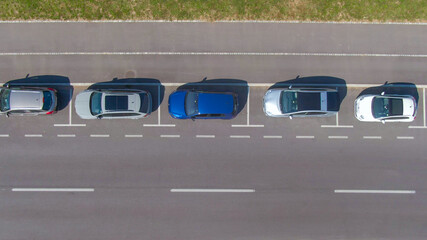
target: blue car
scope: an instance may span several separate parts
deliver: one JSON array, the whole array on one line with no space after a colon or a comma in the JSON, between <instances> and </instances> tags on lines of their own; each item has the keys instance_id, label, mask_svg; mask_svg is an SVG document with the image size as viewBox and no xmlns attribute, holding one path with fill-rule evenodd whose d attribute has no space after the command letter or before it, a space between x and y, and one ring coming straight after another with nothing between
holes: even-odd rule
<instances>
[{"instance_id":1,"label":"blue car","mask_svg":"<svg viewBox=\"0 0 427 240\"><path fill-rule=\"evenodd\" d=\"M169 97L169 113L173 118L182 119L231 119L235 117L237 113L238 105L237 94L226 92L210 92L187 90L179 90L172 93Z\"/></svg>"}]
</instances>

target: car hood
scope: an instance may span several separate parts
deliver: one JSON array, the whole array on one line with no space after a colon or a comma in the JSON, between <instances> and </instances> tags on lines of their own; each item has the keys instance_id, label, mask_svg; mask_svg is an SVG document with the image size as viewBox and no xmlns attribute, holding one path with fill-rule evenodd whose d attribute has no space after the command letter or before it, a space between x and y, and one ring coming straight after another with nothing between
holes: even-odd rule
<instances>
[{"instance_id":1,"label":"car hood","mask_svg":"<svg viewBox=\"0 0 427 240\"><path fill-rule=\"evenodd\" d=\"M179 118L183 118L187 117L186 113L185 112L185 97L187 92L185 91L176 91L169 96L168 105L169 103L169 113L170 113L172 117Z\"/></svg>"},{"instance_id":2,"label":"car hood","mask_svg":"<svg viewBox=\"0 0 427 240\"><path fill-rule=\"evenodd\" d=\"M280 102L281 90L268 90L264 97L264 110L265 114L270 115L268 116L282 115L282 112L280 108Z\"/></svg>"},{"instance_id":3,"label":"car hood","mask_svg":"<svg viewBox=\"0 0 427 240\"><path fill-rule=\"evenodd\" d=\"M91 114L90 107L90 97L92 93L92 91L83 91L76 96L75 103L75 109L80 118L85 119L95 119L96 117Z\"/></svg>"},{"instance_id":4,"label":"car hood","mask_svg":"<svg viewBox=\"0 0 427 240\"><path fill-rule=\"evenodd\" d=\"M198 97L198 109L200 114L229 114L233 113L234 109L234 98L232 94L226 93L200 93Z\"/></svg>"},{"instance_id":5,"label":"car hood","mask_svg":"<svg viewBox=\"0 0 427 240\"><path fill-rule=\"evenodd\" d=\"M416 109L416 104L415 99L411 98L403 98L403 115L406 116L414 116Z\"/></svg>"},{"instance_id":6,"label":"car hood","mask_svg":"<svg viewBox=\"0 0 427 240\"><path fill-rule=\"evenodd\" d=\"M363 121L375 121L377 120L373 117L372 110L372 103L374 96L362 96L358 98L357 98L355 102L354 110L355 112L355 116L358 120Z\"/></svg>"}]
</instances>

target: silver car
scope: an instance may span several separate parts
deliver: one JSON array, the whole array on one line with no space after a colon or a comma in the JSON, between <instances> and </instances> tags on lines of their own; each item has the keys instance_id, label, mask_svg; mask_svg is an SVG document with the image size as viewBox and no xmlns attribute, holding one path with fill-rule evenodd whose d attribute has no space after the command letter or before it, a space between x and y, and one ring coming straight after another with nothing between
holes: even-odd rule
<instances>
[{"instance_id":1,"label":"silver car","mask_svg":"<svg viewBox=\"0 0 427 240\"><path fill-rule=\"evenodd\" d=\"M264 112L267 116L274 117L322 117L335 115L339 109L339 97L337 89L327 88L313 88L295 87L289 86L288 88L269 89L266 93L263 100L264 101L263 106Z\"/></svg>"},{"instance_id":2,"label":"silver car","mask_svg":"<svg viewBox=\"0 0 427 240\"><path fill-rule=\"evenodd\" d=\"M75 102L75 109L78 115L83 119L134 119L143 118L149 115L152 110L152 100L151 95L149 92L141 90L86 90L77 94Z\"/></svg>"},{"instance_id":3,"label":"silver car","mask_svg":"<svg viewBox=\"0 0 427 240\"><path fill-rule=\"evenodd\" d=\"M30 87L4 87L0 89L0 114L5 114L6 116L15 115L21 116L30 115L47 115L52 114L56 112L57 104L57 91L52 88Z\"/></svg>"}]
</instances>

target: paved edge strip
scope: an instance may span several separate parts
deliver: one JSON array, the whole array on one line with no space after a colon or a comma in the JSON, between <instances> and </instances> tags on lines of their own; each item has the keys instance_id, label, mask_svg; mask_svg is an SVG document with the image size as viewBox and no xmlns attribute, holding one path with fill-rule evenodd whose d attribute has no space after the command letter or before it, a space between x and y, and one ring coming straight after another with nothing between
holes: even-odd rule
<instances>
[{"instance_id":1,"label":"paved edge strip","mask_svg":"<svg viewBox=\"0 0 427 240\"><path fill-rule=\"evenodd\" d=\"M297 24L345 24L358 25L356 24L365 25L427 25L427 22L389 22L391 21L383 22L376 22L354 21L307 21L285 20L219 20L215 21L195 20L2 20L0 23L4 24L11 23L274 23Z\"/></svg>"},{"instance_id":2,"label":"paved edge strip","mask_svg":"<svg viewBox=\"0 0 427 240\"><path fill-rule=\"evenodd\" d=\"M11 191L16 192L94 192L94 188L12 188Z\"/></svg>"},{"instance_id":3,"label":"paved edge strip","mask_svg":"<svg viewBox=\"0 0 427 240\"><path fill-rule=\"evenodd\" d=\"M414 190L351 190L337 189L333 191L335 192L333 193L370 193L387 194L414 194L417 192Z\"/></svg>"},{"instance_id":4,"label":"paved edge strip","mask_svg":"<svg viewBox=\"0 0 427 240\"><path fill-rule=\"evenodd\" d=\"M170 192L190 193L252 193L256 191L253 189L170 189Z\"/></svg>"}]
</instances>

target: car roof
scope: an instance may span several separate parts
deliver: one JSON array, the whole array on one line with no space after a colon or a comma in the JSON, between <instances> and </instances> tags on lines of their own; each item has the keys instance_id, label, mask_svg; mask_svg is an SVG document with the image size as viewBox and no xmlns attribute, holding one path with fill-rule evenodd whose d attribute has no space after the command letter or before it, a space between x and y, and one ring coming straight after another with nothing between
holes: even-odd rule
<instances>
[{"instance_id":1,"label":"car roof","mask_svg":"<svg viewBox=\"0 0 427 240\"><path fill-rule=\"evenodd\" d=\"M320 92L298 92L298 98L297 102L299 111L303 111L312 110L320 111L321 109L321 99Z\"/></svg>"},{"instance_id":2,"label":"car roof","mask_svg":"<svg viewBox=\"0 0 427 240\"><path fill-rule=\"evenodd\" d=\"M43 91L37 90L21 90L11 89L10 98L10 108L11 110L24 109L41 109L43 105Z\"/></svg>"},{"instance_id":3,"label":"car roof","mask_svg":"<svg viewBox=\"0 0 427 240\"><path fill-rule=\"evenodd\" d=\"M203 92L198 94L198 105L199 113L202 114L231 114L234 110L234 106L235 104L233 95L230 93L209 93Z\"/></svg>"}]
</instances>

